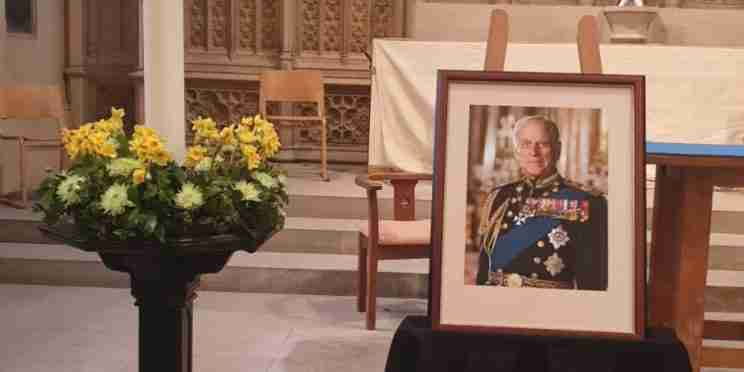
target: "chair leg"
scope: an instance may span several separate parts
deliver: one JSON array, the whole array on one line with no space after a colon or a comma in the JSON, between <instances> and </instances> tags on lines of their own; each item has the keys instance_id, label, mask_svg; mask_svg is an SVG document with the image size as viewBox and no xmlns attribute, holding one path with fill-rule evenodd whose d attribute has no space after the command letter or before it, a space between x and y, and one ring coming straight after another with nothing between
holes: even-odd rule
<instances>
[{"instance_id":1,"label":"chair leg","mask_svg":"<svg viewBox=\"0 0 744 372\"><path fill-rule=\"evenodd\" d=\"M358 312L366 312L366 300L367 278L367 239L360 232L359 236L358 253L358 281L357 304Z\"/></svg>"},{"instance_id":2,"label":"chair leg","mask_svg":"<svg viewBox=\"0 0 744 372\"><path fill-rule=\"evenodd\" d=\"M21 202L25 209L28 205L28 197L26 183L25 157L25 143L24 139L21 139L19 145L20 150L19 157L19 164L20 182Z\"/></svg>"},{"instance_id":3,"label":"chair leg","mask_svg":"<svg viewBox=\"0 0 744 372\"><path fill-rule=\"evenodd\" d=\"M330 181L328 176L327 165L327 128L325 119L323 119L321 125L321 177L323 181Z\"/></svg>"},{"instance_id":4,"label":"chair leg","mask_svg":"<svg viewBox=\"0 0 744 372\"><path fill-rule=\"evenodd\" d=\"M367 278L366 282L367 286L366 291L366 326L368 330L375 330L376 316L376 277L378 269L378 259L376 249L378 248L372 244L370 244L367 249Z\"/></svg>"}]
</instances>

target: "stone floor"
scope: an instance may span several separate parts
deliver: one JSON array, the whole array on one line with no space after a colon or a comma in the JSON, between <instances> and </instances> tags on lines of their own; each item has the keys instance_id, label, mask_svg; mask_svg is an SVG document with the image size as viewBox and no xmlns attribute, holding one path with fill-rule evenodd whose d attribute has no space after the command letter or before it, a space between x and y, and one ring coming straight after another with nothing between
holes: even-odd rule
<instances>
[{"instance_id":1,"label":"stone floor","mask_svg":"<svg viewBox=\"0 0 744 372\"><path fill-rule=\"evenodd\" d=\"M426 313L426 300L404 299L380 299L377 331L365 331L363 315L355 311L355 299L350 297L236 293L202 291L195 302L194 323L194 371L264 371L268 372L293 371L383 371L392 337L399 323L407 314L422 315ZM127 289L36 286L2 284L0 288L0 361L0 372L64 372L137 371L137 310Z\"/></svg>"},{"instance_id":2,"label":"stone floor","mask_svg":"<svg viewBox=\"0 0 744 372\"><path fill-rule=\"evenodd\" d=\"M238 293L201 291L195 302L194 321L194 371L255 371L270 372L383 371L394 332L405 315L425 315L427 301L416 299L378 299L378 331L364 330L363 315L355 311L355 299L351 297ZM0 284L0 371L5 372L129 372L137 370L137 311L128 289L81 287L62 287ZM703 372L743 371L732 369L708 369Z\"/></svg>"}]
</instances>

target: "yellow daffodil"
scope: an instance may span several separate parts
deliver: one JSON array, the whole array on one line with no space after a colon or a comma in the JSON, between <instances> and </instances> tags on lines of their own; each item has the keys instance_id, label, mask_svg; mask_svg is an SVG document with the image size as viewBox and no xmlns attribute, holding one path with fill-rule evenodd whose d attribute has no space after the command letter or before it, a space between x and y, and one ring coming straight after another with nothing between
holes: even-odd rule
<instances>
[{"instance_id":1,"label":"yellow daffodil","mask_svg":"<svg viewBox=\"0 0 744 372\"><path fill-rule=\"evenodd\" d=\"M135 169L132 173L132 181L134 185L138 185L143 183L144 182L146 178L147 172L146 170L142 168L137 168L139 169Z\"/></svg>"},{"instance_id":2,"label":"yellow daffodil","mask_svg":"<svg viewBox=\"0 0 744 372\"><path fill-rule=\"evenodd\" d=\"M257 140L257 137L254 130L251 128L245 126L241 126L238 130L238 138L242 144L251 144Z\"/></svg>"},{"instance_id":3,"label":"yellow daffodil","mask_svg":"<svg viewBox=\"0 0 744 372\"><path fill-rule=\"evenodd\" d=\"M220 133L221 142L223 146L233 146L237 144L235 133L235 126L231 125L223 128Z\"/></svg>"},{"instance_id":4,"label":"yellow daffodil","mask_svg":"<svg viewBox=\"0 0 744 372\"><path fill-rule=\"evenodd\" d=\"M192 146L188 148L185 160L183 165L189 168L193 168L202 161L207 154L208 151L206 147L199 145L195 146Z\"/></svg>"},{"instance_id":5,"label":"yellow daffodil","mask_svg":"<svg viewBox=\"0 0 744 372\"><path fill-rule=\"evenodd\" d=\"M249 170L253 170L259 167L261 163L261 158L258 152L256 147L252 145L241 145L241 151L245 160L246 165Z\"/></svg>"},{"instance_id":6,"label":"yellow daffodil","mask_svg":"<svg viewBox=\"0 0 744 372\"><path fill-rule=\"evenodd\" d=\"M166 151L164 142L160 139L155 131L151 128L150 128L139 125L134 127L134 133L129 143L130 151L134 152L139 160L146 164L153 163L162 166L164 166L172 160L172 156Z\"/></svg>"}]
</instances>

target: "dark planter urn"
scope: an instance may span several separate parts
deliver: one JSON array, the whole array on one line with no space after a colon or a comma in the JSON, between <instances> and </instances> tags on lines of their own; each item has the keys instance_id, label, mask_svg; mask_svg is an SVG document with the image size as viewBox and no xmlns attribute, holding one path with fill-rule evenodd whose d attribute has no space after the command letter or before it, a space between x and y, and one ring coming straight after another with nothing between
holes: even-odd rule
<instances>
[{"instance_id":1,"label":"dark planter urn","mask_svg":"<svg viewBox=\"0 0 744 372\"><path fill-rule=\"evenodd\" d=\"M72 225L42 226L41 231L50 238L88 252L96 252L108 269L129 273L131 282L131 292L139 309L139 372L192 372L193 324L193 303L201 274L220 272L235 251L243 250L252 253L271 236L268 236L260 242L236 235L208 235L177 240L167 244L146 240L113 241L99 240L83 240Z\"/></svg>"}]
</instances>

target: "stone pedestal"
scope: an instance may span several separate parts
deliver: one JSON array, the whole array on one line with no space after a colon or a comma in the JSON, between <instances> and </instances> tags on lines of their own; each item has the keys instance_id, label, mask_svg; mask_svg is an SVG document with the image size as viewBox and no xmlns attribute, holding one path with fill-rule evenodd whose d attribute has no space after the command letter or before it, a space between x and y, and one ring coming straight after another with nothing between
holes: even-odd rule
<instances>
[{"instance_id":1,"label":"stone pedestal","mask_svg":"<svg viewBox=\"0 0 744 372\"><path fill-rule=\"evenodd\" d=\"M98 253L106 267L112 270L129 273L131 280L131 292L139 309L139 372L191 372L193 362L193 303L201 274L220 272L235 251L244 250L253 253L269 236L262 241L231 235L219 235L177 240L166 244L150 241L93 241L83 239L72 226L45 226L40 229L47 237L85 251Z\"/></svg>"}]
</instances>

